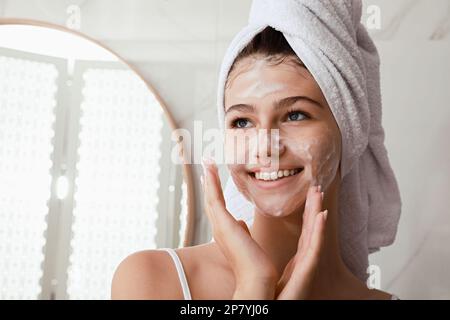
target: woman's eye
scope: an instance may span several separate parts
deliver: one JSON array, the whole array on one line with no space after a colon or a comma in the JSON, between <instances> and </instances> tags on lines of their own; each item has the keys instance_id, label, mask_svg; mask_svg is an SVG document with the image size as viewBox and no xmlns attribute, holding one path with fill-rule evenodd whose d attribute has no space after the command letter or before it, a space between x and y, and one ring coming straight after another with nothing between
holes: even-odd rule
<instances>
[{"instance_id":1,"label":"woman's eye","mask_svg":"<svg viewBox=\"0 0 450 320\"><path fill-rule=\"evenodd\" d=\"M238 119L237 119L232 122L232 126L236 128L246 128L250 123L248 119L240 118Z\"/></svg>"},{"instance_id":2,"label":"woman's eye","mask_svg":"<svg viewBox=\"0 0 450 320\"><path fill-rule=\"evenodd\" d=\"M301 112L297 111L293 111L288 114L288 120L293 121L298 121L303 119L307 117Z\"/></svg>"}]
</instances>

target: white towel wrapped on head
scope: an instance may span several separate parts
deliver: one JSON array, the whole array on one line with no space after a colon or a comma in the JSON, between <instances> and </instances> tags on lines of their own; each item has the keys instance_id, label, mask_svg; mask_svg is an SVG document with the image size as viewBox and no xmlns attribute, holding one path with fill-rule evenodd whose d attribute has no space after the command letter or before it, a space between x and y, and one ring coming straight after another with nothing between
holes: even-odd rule
<instances>
[{"instance_id":1,"label":"white towel wrapped on head","mask_svg":"<svg viewBox=\"0 0 450 320\"><path fill-rule=\"evenodd\" d=\"M361 21L362 5L360 0L253 0L250 12L249 23L233 39L226 52L220 70L217 95L219 123L223 130L224 124L224 89L229 70L239 52L260 32L269 26L283 33L287 41L318 83L327 101L339 127L342 136L341 183L339 198L339 231L341 252L344 261L351 271L362 280L367 279L368 255L383 246L389 245L394 241L401 210L401 199L396 179L390 165L384 142L384 132L381 121L382 116L379 77L379 58L377 50ZM251 224L254 206L240 194L230 177L225 188L225 196L227 207L234 216Z\"/></svg>"}]
</instances>

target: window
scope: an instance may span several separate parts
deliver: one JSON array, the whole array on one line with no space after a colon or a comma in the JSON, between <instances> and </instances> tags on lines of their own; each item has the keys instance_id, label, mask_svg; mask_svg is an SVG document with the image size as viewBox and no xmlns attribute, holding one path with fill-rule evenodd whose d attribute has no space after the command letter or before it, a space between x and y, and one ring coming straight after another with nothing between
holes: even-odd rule
<instances>
[{"instance_id":1,"label":"window","mask_svg":"<svg viewBox=\"0 0 450 320\"><path fill-rule=\"evenodd\" d=\"M0 47L0 166L0 299L109 299L111 280L118 263L129 254L135 251L165 246L177 246L182 240L181 228L186 211L186 190L182 188L182 169L170 162L170 128L165 120L162 108L140 78L118 61L83 61L59 58Z\"/></svg>"},{"instance_id":2,"label":"window","mask_svg":"<svg viewBox=\"0 0 450 320\"><path fill-rule=\"evenodd\" d=\"M115 266L130 252L156 247L156 227L160 168L159 164L161 156L160 147L163 122L163 111L142 81L130 70L110 67L92 68L85 65L79 71L75 65L75 70L82 75L82 96L80 114L79 142L74 194L71 251L69 261L67 293L70 299L86 298L97 299L100 293L103 298L110 298L109 287L104 285L112 279Z\"/></svg>"},{"instance_id":3,"label":"window","mask_svg":"<svg viewBox=\"0 0 450 320\"><path fill-rule=\"evenodd\" d=\"M42 275L41 265L44 260L43 248L45 244L44 233L47 229L46 218L50 196L52 176L50 172L52 164L50 157L53 151L52 138L54 134L52 128L55 119L54 112L56 104L55 96L57 91L56 82L59 73L54 64L23 59L0 55L0 126L0 269L0 299L35 299L41 291L39 281Z\"/></svg>"}]
</instances>

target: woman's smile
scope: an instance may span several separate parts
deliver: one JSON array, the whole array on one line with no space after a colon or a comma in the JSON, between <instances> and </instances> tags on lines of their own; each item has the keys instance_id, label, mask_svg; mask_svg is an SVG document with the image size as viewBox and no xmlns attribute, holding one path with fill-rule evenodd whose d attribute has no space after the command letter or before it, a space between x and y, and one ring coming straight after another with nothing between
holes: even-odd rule
<instances>
[{"instance_id":1,"label":"woman's smile","mask_svg":"<svg viewBox=\"0 0 450 320\"><path fill-rule=\"evenodd\" d=\"M292 186L290 185L302 178L303 168L297 168L295 169L282 169L275 171L263 171L249 172L248 175L250 180L253 185L260 189L269 189Z\"/></svg>"}]
</instances>

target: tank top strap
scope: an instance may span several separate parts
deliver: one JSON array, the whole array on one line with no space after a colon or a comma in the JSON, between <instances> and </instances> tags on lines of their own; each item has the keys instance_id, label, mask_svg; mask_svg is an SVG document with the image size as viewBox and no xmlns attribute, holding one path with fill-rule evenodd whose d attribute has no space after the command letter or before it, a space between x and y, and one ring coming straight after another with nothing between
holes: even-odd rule
<instances>
[{"instance_id":1,"label":"tank top strap","mask_svg":"<svg viewBox=\"0 0 450 320\"><path fill-rule=\"evenodd\" d=\"M182 289L185 301L186 300L192 300L189 287L185 273L180 259L176 252L173 248L160 248L160 250L163 250L167 251L172 258L174 262L178 275Z\"/></svg>"}]
</instances>

